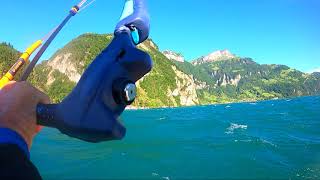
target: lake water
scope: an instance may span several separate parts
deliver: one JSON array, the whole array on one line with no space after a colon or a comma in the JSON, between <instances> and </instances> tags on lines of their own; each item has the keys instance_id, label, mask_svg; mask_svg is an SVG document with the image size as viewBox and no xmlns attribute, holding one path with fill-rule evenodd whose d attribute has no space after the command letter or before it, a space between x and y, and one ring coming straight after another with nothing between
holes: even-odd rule
<instances>
[{"instance_id":1,"label":"lake water","mask_svg":"<svg viewBox=\"0 0 320 180\"><path fill-rule=\"evenodd\" d=\"M141 110L125 112L122 118L127 128L127 137L122 141L118 141L95 144L85 143L68 137L53 129L44 129L35 140L31 154L31 158L45 179L67 178L72 179L159 179L167 180L172 179L211 179L215 178L222 179L270 178L285 179L320 179L320 97L305 97L303 98L247 103L168 109Z\"/></svg>"}]
</instances>

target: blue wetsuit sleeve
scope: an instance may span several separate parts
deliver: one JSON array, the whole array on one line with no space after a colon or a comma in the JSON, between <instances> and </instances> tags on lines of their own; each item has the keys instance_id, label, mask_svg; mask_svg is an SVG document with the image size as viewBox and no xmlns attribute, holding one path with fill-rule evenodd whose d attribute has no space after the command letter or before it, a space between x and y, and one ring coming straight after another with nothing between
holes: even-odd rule
<instances>
[{"instance_id":1,"label":"blue wetsuit sleeve","mask_svg":"<svg viewBox=\"0 0 320 180\"><path fill-rule=\"evenodd\" d=\"M0 144L9 144L18 146L25 154L28 158L30 157L30 153L27 145L24 139L16 132L10 129L6 128L0 128Z\"/></svg>"}]
</instances>

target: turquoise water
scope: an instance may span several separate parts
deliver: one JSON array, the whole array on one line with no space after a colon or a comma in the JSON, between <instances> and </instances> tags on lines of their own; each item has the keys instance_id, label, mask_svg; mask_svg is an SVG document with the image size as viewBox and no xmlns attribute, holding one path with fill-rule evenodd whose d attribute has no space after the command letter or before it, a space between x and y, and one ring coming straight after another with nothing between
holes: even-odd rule
<instances>
[{"instance_id":1,"label":"turquoise water","mask_svg":"<svg viewBox=\"0 0 320 180\"><path fill-rule=\"evenodd\" d=\"M93 144L86 143L67 137L52 129L45 129L35 140L32 151L31 157L45 179L65 178L74 179L95 179L99 178L108 179L187 179L238 178L243 179L248 178L315 179L320 179L320 97L307 97L294 99L223 105L167 109L128 111L122 116L128 129L126 138L122 141Z\"/></svg>"}]
</instances>

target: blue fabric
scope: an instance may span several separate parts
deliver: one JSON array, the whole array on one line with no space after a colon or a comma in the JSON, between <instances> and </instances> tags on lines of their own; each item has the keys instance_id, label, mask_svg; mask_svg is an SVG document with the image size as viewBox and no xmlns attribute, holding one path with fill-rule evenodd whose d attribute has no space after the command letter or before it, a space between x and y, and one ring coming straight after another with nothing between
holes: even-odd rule
<instances>
[{"instance_id":1,"label":"blue fabric","mask_svg":"<svg viewBox=\"0 0 320 180\"><path fill-rule=\"evenodd\" d=\"M134 4L133 0L127 0L124 7L122 15L120 19L120 21L124 19L125 18L126 18L134 13Z\"/></svg>"},{"instance_id":2,"label":"blue fabric","mask_svg":"<svg viewBox=\"0 0 320 180\"><path fill-rule=\"evenodd\" d=\"M142 43L144 41L148 38L150 29L150 19L148 11L147 12L146 0L127 0L125 5L123 14L122 14L121 18L116 27L115 32L119 31L120 30L124 27L130 27L134 26L138 31L139 35L139 39L136 44Z\"/></svg>"},{"instance_id":3,"label":"blue fabric","mask_svg":"<svg viewBox=\"0 0 320 180\"><path fill-rule=\"evenodd\" d=\"M17 145L20 149L24 151L24 152L28 158L30 157L30 153L27 145L24 139L16 132L10 129L6 128L0 128L0 144L10 144Z\"/></svg>"}]
</instances>

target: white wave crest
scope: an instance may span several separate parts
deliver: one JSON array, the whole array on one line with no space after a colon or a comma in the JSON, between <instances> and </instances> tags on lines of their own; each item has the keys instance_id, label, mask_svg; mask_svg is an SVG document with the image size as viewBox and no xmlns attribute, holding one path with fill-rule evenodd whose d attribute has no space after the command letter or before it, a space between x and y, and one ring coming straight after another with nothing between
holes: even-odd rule
<instances>
[{"instance_id":1,"label":"white wave crest","mask_svg":"<svg viewBox=\"0 0 320 180\"><path fill-rule=\"evenodd\" d=\"M247 125L243 125L239 124L231 123L231 125L227 128L225 133L228 134L232 134L235 132L233 131L237 129L241 129L245 130L249 127Z\"/></svg>"},{"instance_id":2,"label":"white wave crest","mask_svg":"<svg viewBox=\"0 0 320 180\"><path fill-rule=\"evenodd\" d=\"M160 117L159 120L165 120L167 118L165 117Z\"/></svg>"},{"instance_id":3,"label":"white wave crest","mask_svg":"<svg viewBox=\"0 0 320 180\"><path fill-rule=\"evenodd\" d=\"M262 139L261 138L261 142L265 144L267 144L274 147L276 147L278 146L269 141Z\"/></svg>"},{"instance_id":4,"label":"white wave crest","mask_svg":"<svg viewBox=\"0 0 320 180\"><path fill-rule=\"evenodd\" d=\"M152 176L159 176L159 174L158 173L154 173L153 171Z\"/></svg>"}]
</instances>

